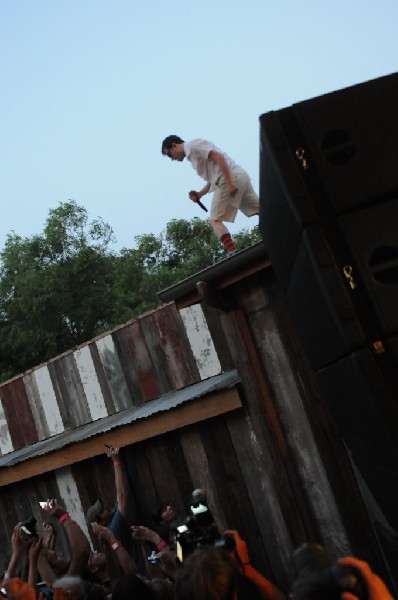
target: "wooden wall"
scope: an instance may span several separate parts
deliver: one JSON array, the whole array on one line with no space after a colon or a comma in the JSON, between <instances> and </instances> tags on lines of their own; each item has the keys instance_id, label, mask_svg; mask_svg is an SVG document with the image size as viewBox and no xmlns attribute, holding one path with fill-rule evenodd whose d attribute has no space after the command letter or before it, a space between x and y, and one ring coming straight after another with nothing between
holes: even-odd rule
<instances>
[{"instance_id":1,"label":"wooden wall","mask_svg":"<svg viewBox=\"0 0 398 600\"><path fill-rule=\"evenodd\" d=\"M179 389L222 372L220 364L200 305L184 310L183 320L173 304L169 304L108 333L31 371L0 386L0 453L3 455L109 415L132 406L136 406L174 390Z\"/></svg>"},{"instance_id":2,"label":"wooden wall","mask_svg":"<svg viewBox=\"0 0 398 600\"><path fill-rule=\"evenodd\" d=\"M240 392L243 408L124 448L123 453L132 492L132 517L135 522L150 525L150 508L160 499L170 499L182 513L187 511L191 490L201 486L207 490L212 511L220 528L235 528L248 542L254 564L266 575L287 591L290 581L291 550L307 540L324 544L334 557L351 552L375 563L380 559L377 548L345 449L318 395L290 320L288 311L271 271L267 269L241 280L222 291L232 308L228 312L197 304L179 309L169 304L0 387L0 395L3 412L0 447L3 453L132 405L148 401L163 393L233 368L237 369L241 378ZM84 513L97 497L114 500L113 472L107 457L99 456L58 470L53 473L1 488L0 504L2 548L0 552L0 563L5 564L9 553L9 540L13 524L32 513L41 521L37 501L55 495L84 528ZM21 431L14 404L24 409L25 431Z\"/></svg>"}]
</instances>

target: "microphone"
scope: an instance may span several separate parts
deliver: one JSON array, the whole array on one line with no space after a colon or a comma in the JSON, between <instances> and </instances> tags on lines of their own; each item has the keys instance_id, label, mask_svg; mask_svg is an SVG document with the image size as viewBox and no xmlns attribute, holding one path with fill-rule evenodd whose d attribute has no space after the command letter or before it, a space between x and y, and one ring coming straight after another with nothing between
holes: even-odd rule
<instances>
[{"instance_id":1,"label":"microphone","mask_svg":"<svg viewBox=\"0 0 398 600\"><path fill-rule=\"evenodd\" d=\"M208 210L204 204L200 202L202 201L198 200L195 202L206 212L208 212Z\"/></svg>"},{"instance_id":2,"label":"microphone","mask_svg":"<svg viewBox=\"0 0 398 600\"><path fill-rule=\"evenodd\" d=\"M208 212L207 208L206 207L200 200L197 192L192 190L192 191L189 192L189 198L200 206L203 211Z\"/></svg>"}]
</instances>

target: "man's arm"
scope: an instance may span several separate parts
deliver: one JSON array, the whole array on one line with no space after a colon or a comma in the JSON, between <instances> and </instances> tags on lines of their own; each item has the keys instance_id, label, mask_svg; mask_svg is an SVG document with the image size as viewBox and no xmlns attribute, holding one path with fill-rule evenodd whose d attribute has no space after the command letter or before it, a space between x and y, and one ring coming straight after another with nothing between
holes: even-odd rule
<instances>
[{"instance_id":1,"label":"man's arm","mask_svg":"<svg viewBox=\"0 0 398 600\"><path fill-rule=\"evenodd\" d=\"M90 555L90 546L89 541L80 527L69 515L64 507L57 505L55 500L48 501L47 508L42 508L48 515L57 518L64 528L69 542L71 553L71 562L68 571L68 575L81 575L85 569Z\"/></svg>"},{"instance_id":2,"label":"man's arm","mask_svg":"<svg viewBox=\"0 0 398 600\"><path fill-rule=\"evenodd\" d=\"M131 573L136 574L138 571L135 561L128 553L122 545L116 538L113 532L108 528L96 523L92 523L92 529L97 538L106 542L111 549L115 552L118 562L125 573Z\"/></svg>"},{"instance_id":3,"label":"man's arm","mask_svg":"<svg viewBox=\"0 0 398 600\"><path fill-rule=\"evenodd\" d=\"M47 556L47 552L54 552L43 548L40 553L38 557L38 570L40 574L41 580L45 581L51 585L56 581L57 577L48 561Z\"/></svg>"},{"instance_id":4,"label":"man's arm","mask_svg":"<svg viewBox=\"0 0 398 600\"><path fill-rule=\"evenodd\" d=\"M251 565L247 546L245 541L240 538L239 533L235 530L229 530L224 533L233 537L235 541L235 549L233 555L237 562L237 566L245 577L253 583L264 600L287 600L285 594L281 591L262 575Z\"/></svg>"},{"instance_id":5,"label":"man's arm","mask_svg":"<svg viewBox=\"0 0 398 600\"><path fill-rule=\"evenodd\" d=\"M366 595L369 600L393 600L393 598L384 582L373 572L368 563L353 557L345 557L338 560L338 563L343 566L348 567L358 572L361 580L366 587ZM349 592L343 592L341 595L342 600L358 600L354 594Z\"/></svg>"},{"instance_id":6,"label":"man's arm","mask_svg":"<svg viewBox=\"0 0 398 600\"><path fill-rule=\"evenodd\" d=\"M234 183L233 183L230 170L223 154L215 150L211 150L209 153L208 158L213 161L219 166L226 181L229 193L231 196L235 196L238 190Z\"/></svg>"},{"instance_id":7,"label":"man's arm","mask_svg":"<svg viewBox=\"0 0 398 600\"><path fill-rule=\"evenodd\" d=\"M211 184L207 183L200 191L195 191L193 190L189 192L189 197L193 202L197 202L199 200L210 191Z\"/></svg>"},{"instance_id":8,"label":"man's arm","mask_svg":"<svg viewBox=\"0 0 398 600\"><path fill-rule=\"evenodd\" d=\"M112 459L115 475L115 484L117 497L118 509L122 516L126 518L128 511L128 506L130 494L127 476L121 457L119 449L107 444L106 449L106 455Z\"/></svg>"},{"instance_id":9,"label":"man's arm","mask_svg":"<svg viewBox=\"0 0 398 600\"><path fill-rule=\"evenodd\" d=\"M33 586L35 586L38 580L38 562L39 556L43 546L43 538L38 534L33 541L29 549L29 562L28 583Z\"/></svg>"},{"instance_id":10,"label":"man's arm","mask_svg":"<svg viewBox=\"0 0 398 600\"><path fill-rule=\"evenodd\" d=\"M16 572L16 568L20 560L23 555L27 550L31 542L22 539L20 534L21 528L21 521L15 525L11 538L12 554L10 561L8 565L4 579L10 579L14 577Z\"/></svg>"}]
</instances>

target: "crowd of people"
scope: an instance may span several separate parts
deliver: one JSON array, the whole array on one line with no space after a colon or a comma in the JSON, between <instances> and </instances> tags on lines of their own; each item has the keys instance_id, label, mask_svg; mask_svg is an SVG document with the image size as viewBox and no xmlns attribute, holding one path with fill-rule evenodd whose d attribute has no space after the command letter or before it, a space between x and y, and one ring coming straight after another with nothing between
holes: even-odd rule
<instances>
[{"instance_id":1,"label":"crowd of people","mask_svg":"<svg viewBox=\"0 0 398 600\"><path fill-rule=\"evenodd\" d=\"M229 541L220 547L214 544L199 544L186 556L180 556L172 534L179 516L170 501L159 503L152 511L154 528L131 525L127 517L129 505L129 488L123 462L118 449L108 445L106 452L113 463L115 472L116 506L108 506L99 499L86 512L86 522L94 537L99 541L102 551L93 551L90 541L80 526L55 498L41 503L44 519L41 531L37 531L34 522L17 523L11 537L12 554L1 585L0 594L12 600L120 600L240 600L244 599L287 600L288 596L253 567L246 544L237 531L224 531L223 539ZM344 557L337 562L341 569L357 576L360 586L351 587L346 582L333 598L350 600L393 600L384 582L371 569L367 563L351 557ZM68 542L70 558L56 551L59 528L64 530ZM293 596L298 600L310 600L310 592L302 593L303 586L292 586ZM321 589L316 597L325 599L331 596Z\"/></svg>"}]
</instances>

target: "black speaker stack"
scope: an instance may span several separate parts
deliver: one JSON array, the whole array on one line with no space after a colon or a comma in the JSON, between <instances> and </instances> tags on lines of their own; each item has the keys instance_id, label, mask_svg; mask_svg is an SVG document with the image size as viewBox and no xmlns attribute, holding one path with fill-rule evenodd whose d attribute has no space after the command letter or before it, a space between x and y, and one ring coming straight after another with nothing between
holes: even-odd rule
<instances>
[{"instance_id":1,"label":"black speaker stack","mask_svg":"<svg viewBox=\"0 0 398 600\"><path fill-rule=\"evenodd\" d=\"M387 554L397 552L398 512L398 74L393 74L261 115L260 120L260 229L277 277L289 303L296 326L322 395L337 423L354 464L364 493Z\"/></svg>"}]
</instances>

